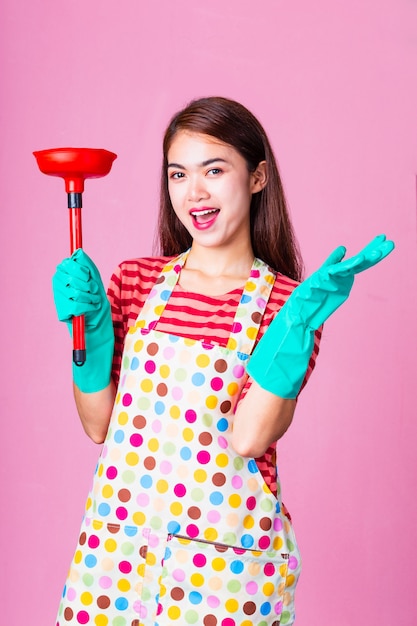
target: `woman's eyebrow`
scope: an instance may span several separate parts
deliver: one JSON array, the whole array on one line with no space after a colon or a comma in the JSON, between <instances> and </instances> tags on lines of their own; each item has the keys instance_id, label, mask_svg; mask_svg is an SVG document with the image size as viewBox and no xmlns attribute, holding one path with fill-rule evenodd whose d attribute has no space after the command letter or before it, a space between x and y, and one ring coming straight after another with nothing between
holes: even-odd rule
<instances>
[{"instance_id":1,"label":"woman's eyebrow","mask_svg":"<svg viewBox=\"0 0 417 626\"><path fill-rule=\"evenodd\" d=\"M212 158L204 161L199 164L198 163L198 167L205 167L211 164L220 162L224 163L228 162L226 160L219 157L220 158ZM187 169L183 165L176 163L168 163L167 167L170 168L183 169L181 170Z\"/></svg>"}]
</instances>

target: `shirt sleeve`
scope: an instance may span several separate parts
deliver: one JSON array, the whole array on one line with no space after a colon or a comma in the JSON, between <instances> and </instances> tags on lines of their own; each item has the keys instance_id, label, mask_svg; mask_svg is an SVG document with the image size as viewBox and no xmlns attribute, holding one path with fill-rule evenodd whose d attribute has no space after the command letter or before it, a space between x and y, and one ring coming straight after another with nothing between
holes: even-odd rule
<instances>
[{"instance_id":1,"label":"shirt sleeve","mask_svg":"<svg viewBox=\"0 0 417 626\"><path fill-rule=\"evenodd\" d=\"M118 385L125 337L128 329L128 321L123 313L121 293L122 277L122 268L120 264L111 277L107 293L110 304L115 338L115 342L112 369L112 378L116 386Z\"/></svg>"}]
</instances>

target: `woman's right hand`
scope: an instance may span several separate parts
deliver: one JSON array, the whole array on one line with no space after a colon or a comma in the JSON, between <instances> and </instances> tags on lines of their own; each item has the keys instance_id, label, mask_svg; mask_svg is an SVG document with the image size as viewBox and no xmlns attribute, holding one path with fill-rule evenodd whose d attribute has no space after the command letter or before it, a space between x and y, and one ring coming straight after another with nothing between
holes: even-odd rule
<instances>
[{"instance_id":1,"label":"woman's right hand","mask_svg":"<svg viewBox=\"0 0 417 626\"><path fill-rule=\"evenodd\" d=\"M70 325L73 316L85 315L86 327L93 328L100 325L100 310L109 308L107 297L98 269L88 255L81 249L77 249L70 258L65 258L57 267L52 280L53 292L58 319Z\"/></svg>"},{"instance_id":2,"label":"woman's right hand","mask_svg":"<svg viewBox=\"0 0 417 626\"><path fill-rule=\"evenodd\" d=\"M75 384L83 393L91 393L99 391L107 387L110 381L114 347L114 333L110 305L98 269L88 255L81 249L77 249L70 257L63 260L58 266L52 280L54 299L59 320L67 323L70 333L72 329L72 318L76 316L85 315L86 362L81 366L73 365L73 376Z\"/></svg>"}]
</instances>

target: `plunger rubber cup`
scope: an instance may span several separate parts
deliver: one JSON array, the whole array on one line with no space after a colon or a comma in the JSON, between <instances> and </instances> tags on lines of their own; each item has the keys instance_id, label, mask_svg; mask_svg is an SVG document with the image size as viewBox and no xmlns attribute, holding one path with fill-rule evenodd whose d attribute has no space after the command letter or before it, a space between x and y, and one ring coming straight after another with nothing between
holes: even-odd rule
<instances>
[{"instance_id":1,"label":"plunger rubber cup","mask_svg":"<svg viewBox=\"0 0 417 626\"><path fill-rule=\"evenodd\" d=\"M82 193L84 190L84 180L88 178L97 178L105 176L110 172L113 161L117 158L116 154L103 149L83 148L58 148L34 152L40 171L48 175L64 178L66 191L68 193Z\"/></svg>"},{"instance_id":2,"label":"plunger rubber cup","mask_svg":"<svg viewBox=\"0 0 417 626\"><path fill-rule=\"evenodd\" d=\"M105 176L110 172L113 162L118 156L114 153L103 149L83 148L56 148L33 152L40 170L43 174L64 178L68 200L68 207L70 215L70 234L71 254L77 249L82 247L82 224L81 220L82 194L84 190L84 179L89 178L97 178ZM73 317L73 361L76 366L82 366L86 361L85 332L84 316Z\"/></svg>"}]
</instances>

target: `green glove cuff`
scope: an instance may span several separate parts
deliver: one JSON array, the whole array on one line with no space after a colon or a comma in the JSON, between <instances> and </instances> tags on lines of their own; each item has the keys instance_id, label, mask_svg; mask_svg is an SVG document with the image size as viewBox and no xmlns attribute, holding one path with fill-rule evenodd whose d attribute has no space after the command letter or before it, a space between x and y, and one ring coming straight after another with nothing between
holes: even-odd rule
<instances>
[{"instance_id":1,"label":"green glove cuff","mask_svg":"<svg viewBox=\"0 0 417 626\"><path fill-rule=\"evenodd\" d=\"M301 323L294 323L289 320L285 310L281 309L280 313L275 318L268 329L268 337L264 336L257 345L248 363L247 372L262 388L276 395L286 399L293 399L297 397L305 377L314 345L314 329L305 326Z\"/></svg>"},{"instance_id":2,"label":"green glove cuff","mask_svg":"<svg viewBox=\"0 0 417 626\"><path fill-rule=\"evenodd\" d=\"M110 383L114 349L114 332L111 314L111 308L103 287L100 284L101 298L100 310L95 313L95 321L96 326L91 327L87 321L85 329L86 355L86 361L82 366L78 366L73 363L73 379L78 388L85 393L90 393L97 392L107 387Z\"/></svg>"},{"instance_id":3,"label":"green glove cuff","mask_svg":"<svg viewBox=\"0 0 417 626\"><path fill-rule=\"evenodd\" d=\"M96 339L86 333L86 362L81 366L76 366L73 362L73 378L74 382L81 391L85 393L90 393L97 392L105 388L110 384L114 347L113 327L112 330L112 336L108 336L105 340L104 334L100 333L101 337L97 337L97 344L94 346Z\"/></svg>"}]
</instances>

